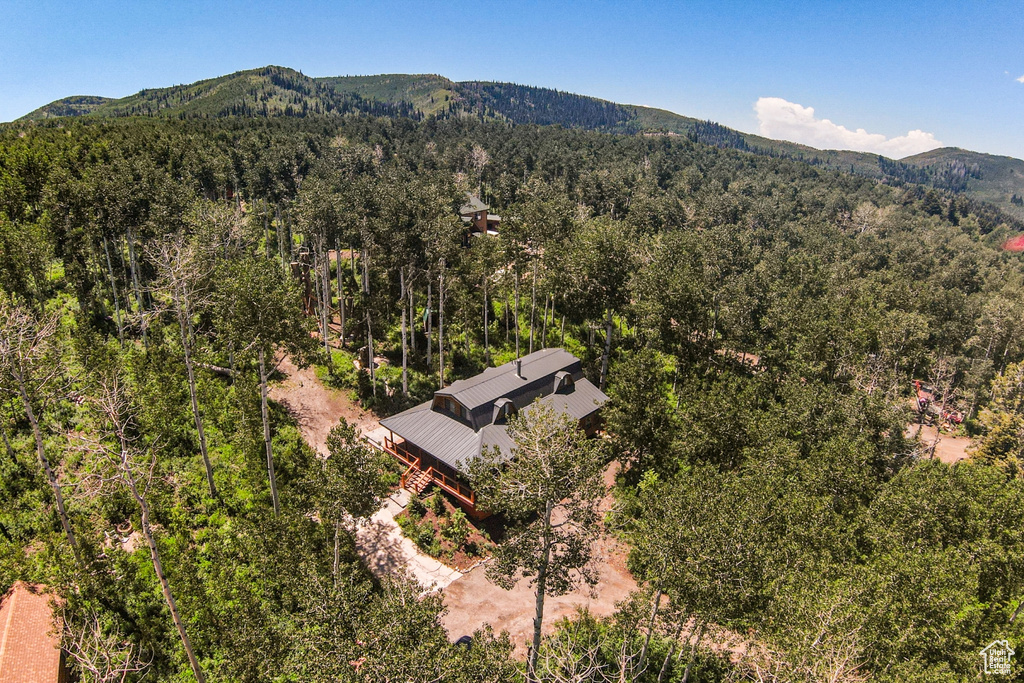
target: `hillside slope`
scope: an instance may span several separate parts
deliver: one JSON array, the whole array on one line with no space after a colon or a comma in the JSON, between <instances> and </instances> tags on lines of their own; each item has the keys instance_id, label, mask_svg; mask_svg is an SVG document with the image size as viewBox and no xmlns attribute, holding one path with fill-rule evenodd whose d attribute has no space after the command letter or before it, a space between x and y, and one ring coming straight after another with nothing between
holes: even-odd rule
<instances>
[{"instance_id":1,"label":"hillside slope","mask_svg":"<svg viewBox=\"0 0 1024 683\"><path fill-rule=\"evenodd\" d=\"M57 117L70 117L81 116L91 113L101 106L113 100L109 98L98 96L79 95L62 98L41 107L24 116L19 120L38 120Z\"/></svg>"},{"instance_id":2,"label":"hillside slope","mask_svg":"<svg viewBox=\"0 0 1024 683\"><path fill-rule=\"evenodd\" d=\"M948 185L955 191L961 191L979 200L987 202L1016 217L1024 219L1024 161L1015 158L974 152L957 148L941 148L903 159L902 163L922 169Z\"/></svg>"},{"instance_id":3,"label":"hillside slope","mask_svg":"<svg viewBox=\"0 0 1024 683\"><path fill-rule=\"evenodd\" d=\"M184 118L251 117L338 115L357 112L380 116L429 117L473 117L502 120L517 124L554 125L623 134L678 135L703 144L798 160L813 165L893 182L920 183L986 202L1018 218L1024 217L1024 161L952 148L936 150L898 161L868 153L840 150L821 150L790 142L774 140L656 108L623 104L552 89L499 82L473 81L456 82L436 74L393 74L313 78L286 67L269 66L187 84L146 90L118 100L85 95L61 99L35 110L20 120L34 120L64 116L115 117L135 116Z\"/></svg>"},{"instance_id":4,"label":"hillside slope","mask_svg":"<svg viewBox=\"0 0 1024 683\"><path fill-rule=\"evenodd\" d=\"M339 114L357 111L379 115L412 116L415 112L410 105L366 101L355 93L340 93L323 83L289 68L270 66L264 68L239 72L190 84L143 90L133 95L118 99L90 98L96 105L89 108L68 109L68 116L119 117L134 116L184 118L216 118L228 116L258 117ZM57 109L62 100L39 109L23 118L27 119L37 112Z\"/></svg>"}]
</instances>

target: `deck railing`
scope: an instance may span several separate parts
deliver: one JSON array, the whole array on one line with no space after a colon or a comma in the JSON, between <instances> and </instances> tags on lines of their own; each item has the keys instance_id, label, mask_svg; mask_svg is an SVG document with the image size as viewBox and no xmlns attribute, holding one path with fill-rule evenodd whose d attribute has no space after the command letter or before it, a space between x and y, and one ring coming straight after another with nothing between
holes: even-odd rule
<instances>
[{"instance_id":1,"label":"deck railing","mask_svg":"<svg viewBox=\"0 0 1024 683\"><path fill-rule=\"evenodd\" d=\"M454 477L450 477L431 466L425 470L431 481L464 503L475 507L475 493L468 487ZM401 477L400 482L403 489L414 472L422 471L422 457L413 456L407 449L401 447L391 439L385 436L383 440L385 450L396 457L408 467Z\"/></svg>"}]
</instances>

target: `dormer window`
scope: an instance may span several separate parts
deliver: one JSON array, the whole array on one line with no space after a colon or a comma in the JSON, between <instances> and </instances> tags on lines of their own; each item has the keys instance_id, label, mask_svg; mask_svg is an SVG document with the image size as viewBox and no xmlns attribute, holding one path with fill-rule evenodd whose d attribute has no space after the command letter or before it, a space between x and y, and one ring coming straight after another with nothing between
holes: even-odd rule
<instances>
[{"instance_id":1,"label":"dormer window","mask_svg":"<svg viewBox=\"0 0 1024 683\"><path fill-rule=\"evenodd\" d=\"M493 424L506 424L509 419L516 414L516 408L513 402L507 398L502 398L497 400L494 405L494 411Z\"/></svg>"},{"instance_id":2,"label":"dormer window","mask_svg":"<svg viewBox=\"0 0 1024 683\"><path fill-rule=\"evenodd\" d=\"M461 419L464 415L464 409L462 405L450 397L442 396L437 396L434 401L434 410L447 412Z\"/></svg>"},{"instance_id":3,"label":"dormer window","mask_svg":"<svg viewBox=\"0 0 1024 683\"><path fill-rule=\"evenodd\" d=\"M555 376L553 389L554 393L566 393L572 390L574 386L574 381L571 375L565 371L559 371Z\"/></svg>"}]
</instances>

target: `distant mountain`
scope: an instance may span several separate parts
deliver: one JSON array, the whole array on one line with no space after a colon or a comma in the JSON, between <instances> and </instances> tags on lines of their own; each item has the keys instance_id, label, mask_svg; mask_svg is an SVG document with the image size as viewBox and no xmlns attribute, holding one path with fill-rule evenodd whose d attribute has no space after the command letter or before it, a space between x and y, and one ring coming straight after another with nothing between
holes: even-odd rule
<instances>
[{"instance_id":1,"label":"distant mountain","mask_svg":"<svg viewBox=\"0 0 1024 683\"><path fill-rule=\"evenodd\" d=\"M288 68L270 66L265 68L239 72L190 84L143 90L133 95L119 99L87 98L96 104L88 108L68 108L67 116L114 117L138 116L178 118L214 118L230 116L253 117L325 115L358 112L390 116L416 116L415 108L404 102L365 101L357 93L339 93L326 84ZM67 100L59 100L22 118L41 118L35 113L60 109Z\"/></svg>"},{"instance_id":2,"label":"distant mountain","mask_svg":"<svg viewBox=\"0 0 1024 683\"><path fill-rule=\"evenodd\" d=\"M556 125L625 134L682 136L699 143L803 161L812 165L864 175L892 183L919 183L985 201L1018 218L1024 218L1024 161L952 148L939 149L897 161L862 152L817 149L794 143L770 139L655 108L624 104L556 90L509 83L476 81L457 82L432 74L395 74L314 78L284 67L270 66L183 85L147 90L119 99L89 96L67 97L39 108L20 120L33 120L63 116L112 117L138 116L184 118L312 116L354 113L422 119L428 117L475 117L521 124Z\"/></svg>"},{"instance_id":3,"label":"distant mountain","mask_svg":"<svg viewBox=\"0 0 1024 683\"><path fill-rule=\"evenodd\" d=\"M24 116L19 120L36 120L57 117L66 117L81 116L91 113L104 104L113 100L109 98L97 96L72 96L55 101L37 109Z\"/></svg>"},{"instance_id":4,"label":"distant mountain","mask_svg":"<svg viewBox=\"0 0 1024 683\"><path fill-rule=\"evenodd\" d=\"M921 169L929 176L928 183L938 187L967 194L976 199L987 202L1018 218L1024 219L1024 161L1011 157L992 155L955 148L941 148L902 159L900 163Z\"/></svg>"}]
</instances>

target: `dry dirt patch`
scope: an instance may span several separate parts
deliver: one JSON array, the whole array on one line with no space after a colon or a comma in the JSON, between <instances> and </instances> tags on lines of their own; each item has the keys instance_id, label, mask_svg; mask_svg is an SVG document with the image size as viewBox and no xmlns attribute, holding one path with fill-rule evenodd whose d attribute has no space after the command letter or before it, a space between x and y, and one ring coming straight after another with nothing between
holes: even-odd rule
<instances>
[{"instance_id":1,"label":"dry dirt patch","mask_svg":"<svg viewBox=\"0 0 1024 683\"><path fill-rule=\"evenodd\" d=\"M497 632L508 631L515 646L517 656L524 656L528 643L532 642L535 597L528 579L520 580L510 592L489 583L485 575L485 565L477 568L450 584L444 591L445 604L449 611L441 619L452 640L471 633L488 623ZM615 612L615 603L621 601L637 588L637 583L626 567L627 549L610 535L602 534L595 547L595 564L599 572L599 583L592 589L584 587L564 596L547 598L545 604L544 634L553 632L555 623L562 618L573 616L578 608L587 608L594 616L609 616ZM608 509L612 503L612 496L608 492L599 505L602 511ZM605 474L605 483L609 488L614 480L614 470L610 467Z\"/></svg>"},{"instance_id":2,"label":"dry dirt patch","mask_svg":"<svg viewBox=\"0 0 1024 683\"><path fill-rule=\"evenodd\" d=\"M966 437L958 437L941 433L938 443L935 447L935 458L947 464L952 464L970 457L966 449L971 445L971 439ZM920 433L918 434L919 425L915 423L908 426L905 434L906 438L914 439L915 434L924 449L924 457L929 457L933 445L936 441L937 431L935 427L930 425L920 426Z\"/></svg>"},{"instance_id":3,"label":"dry dirt patch","mask_svg":"<svg viewBox=\"0 0 1024 683\"><path fill-rule=\"evenodd\" d=\"M353 402L347 392L325 387L316 376L315 369L311 367L300 369L289 358L285 358L278 368L287 378L270 388L270 397L284 405L296 419L303 437L322 455L327 455L326 438L331 429L338 424L341 417L366 434L377 426L376 417Z\"/></svg>"}]
</instances>

